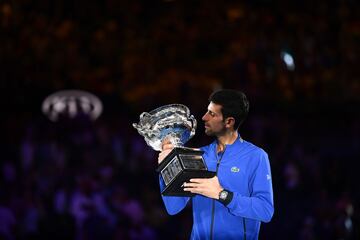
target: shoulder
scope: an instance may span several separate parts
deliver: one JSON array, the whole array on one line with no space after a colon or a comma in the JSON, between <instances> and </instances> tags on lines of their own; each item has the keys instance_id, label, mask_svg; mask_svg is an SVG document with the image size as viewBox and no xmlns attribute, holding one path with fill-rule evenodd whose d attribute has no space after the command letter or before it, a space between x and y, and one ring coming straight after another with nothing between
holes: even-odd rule
<instances>
[{"instance_id":1,"label":"shoulder","mask_svg":"<svg viewBox=\"0 0 360 240\"><path fill-rule=\"evenodd\" d=\"M264 171L268 171L265 169L269 169L270 165L268 155L265 150L260 147L257 146L250 142L244 140L243 143L243 154L244 154L242 158L246 164L250 172L259 171L257 170L261 169Z\"/></svg>"},{"instance_id":2,"label":"shoulder","mask_svg":"<svg viewBox=\"0 0 360 240\"><path fill-rule=\"evenodd\" d=\"M253 157L253 158L261 160L262 159L268 159L268 155L266 151L260 147L259 147L252 143L245 140L243 140L244 152L245 152Z\"/></svg>"},{"instance_id":3,"label":"shoulder","mask_svg":"<svg viewBox=\"0 0 360 240\"><path fill-rule=\"evenodd\" d=\"M213 148L216 143L215 141L207 145L200 147L200 150L206 152L207 152L212 148Z\"/></svg>"}]
</instances>

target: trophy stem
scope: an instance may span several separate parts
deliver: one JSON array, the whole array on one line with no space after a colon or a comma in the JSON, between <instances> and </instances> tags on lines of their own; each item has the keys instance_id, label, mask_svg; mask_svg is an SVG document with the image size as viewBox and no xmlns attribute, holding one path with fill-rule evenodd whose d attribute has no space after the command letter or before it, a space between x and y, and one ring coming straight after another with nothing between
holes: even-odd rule
<instances>
[{"instance_id":1,"label":"trophy stem","mask_svg":"<svg viewBox=\"0 0 360 240\"><path fill-rule=\"evenodd\" d=\"M162 142L164 142L164 140L166 140L170 141L170 142L174 147L175 148L182 148L184 144L185 143L181 140L181 136L178 135L180 134L175 133L171 133L167 135Z\"/></svg>"},{"instance_id":2,"label":"trophy stem","mask_svg":"<svg viewBox=\"0 0 360 240\"><path fill-rule=\"evenodd\" d=\"M174 147L175 148L179 148L183 147L183 144L180 139L176 138L171 138L170 141L172 143Z\"/></svg>"}]
</instances>

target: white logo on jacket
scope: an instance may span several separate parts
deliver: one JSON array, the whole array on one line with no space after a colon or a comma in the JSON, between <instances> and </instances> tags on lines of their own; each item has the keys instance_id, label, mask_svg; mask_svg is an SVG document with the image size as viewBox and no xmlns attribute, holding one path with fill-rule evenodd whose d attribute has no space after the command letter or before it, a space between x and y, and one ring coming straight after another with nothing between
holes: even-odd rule
<instances>
[{"instance_id":1,"label":"white logo on jacket","mask_svg":"<svg viewBox=\"0 0 360 240\"><path fill-rule=\"evenodd\" d=\"M236 173L240 171L240 169L238 167L234 166L231 168L231 172L232 172Z\"/></svg>"}]
</instances>

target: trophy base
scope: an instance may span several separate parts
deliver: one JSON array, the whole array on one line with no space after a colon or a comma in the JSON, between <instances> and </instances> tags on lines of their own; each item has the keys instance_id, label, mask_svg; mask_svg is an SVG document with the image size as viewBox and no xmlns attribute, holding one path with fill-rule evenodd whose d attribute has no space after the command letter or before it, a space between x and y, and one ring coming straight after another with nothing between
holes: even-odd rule
<instances>
[{"instance_id":1,"label":"trophy base","mask_svg":"<svg viewBox=\"0 0 360 240\"><path fill-rule=\"evenodd\" d=\"M188 196L190 197L196 195L196 194L186 191L183 190L183 186L184 182L188 182L192 178L209 178L214 177L216 173L215 172L207 171L195 171L189 170L187 171L185 170L180 173L172 183L165 187L166 188L162 191L162 195L167 196Z\"/></svg>"},{"instance_id":2,"label":"trophy base","mask_svg":"<svg viewBox=\"0 0 360 240\"><path fill-rule=\"evenodd\" d=\"M215 176L215 172L208 171L204 160L202 156L203 151L198 150L189 148L177 147L172 150L169 154L160 164L157 169L164 181L165 185L162 195L167 196L194 196L195 194L183 190L183 183L188 182L192 178L210 178Z\"/></svg>"}]
</instances>

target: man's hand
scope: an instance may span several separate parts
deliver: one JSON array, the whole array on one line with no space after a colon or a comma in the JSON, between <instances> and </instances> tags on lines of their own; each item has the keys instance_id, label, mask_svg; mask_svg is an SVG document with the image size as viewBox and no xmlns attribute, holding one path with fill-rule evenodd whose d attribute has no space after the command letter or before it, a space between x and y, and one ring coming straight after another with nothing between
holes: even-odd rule
<instances>
[{"instance_id":1,"label":"man's hand","mask_svg":"<svg viewBox=\"0 0 360 240\"><path fill-rule=\"evenodd\" d=\"M158 159L158 164L160 164L173 149L174 147L172 143L170 141L165 139L163 143L162 144L162 150L159 154Z\"/></svg>"},{"instance_id":2,"label":"man's hand","mask_svg":"<svg viewBox=\"0 0 360 240\"><path fill-rule=\"evenodd\" d=\"M189 191L192 193L200 194L207 197L215 199L219 199L219 194L223 189L223 188L220 184L217 176L212 177L214 178L198 178L190 179L190 182L188 182L184 183L184 191Z\"/></svg>"}]
</instances>

